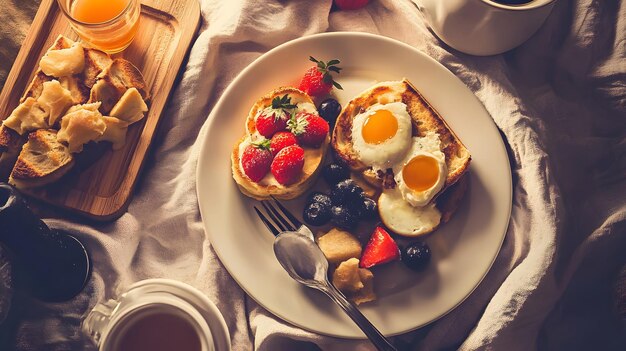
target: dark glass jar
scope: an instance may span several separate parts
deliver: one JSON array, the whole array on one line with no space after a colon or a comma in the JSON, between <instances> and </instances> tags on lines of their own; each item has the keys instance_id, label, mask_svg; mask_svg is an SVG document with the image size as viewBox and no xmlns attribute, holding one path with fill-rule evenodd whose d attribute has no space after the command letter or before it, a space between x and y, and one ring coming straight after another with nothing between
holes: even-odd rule
<instances>
[{"instance_id":1,"label":"dark glass jar","mask_svg":"<svg viewBox=\"0 0 626 351\"><path fill-rule=\"evenodd\" d=\"M52 302L69 300L78 294L82 290L90 275L90 262L89 257L83 245L74 237L63 231L51 229L30 210L17 190L9 184L0 183L0 243L4 244L10 251L14 268L15 279L22 282L31 289L34 296L42 300Z\"/></svg>"}]
</instances>

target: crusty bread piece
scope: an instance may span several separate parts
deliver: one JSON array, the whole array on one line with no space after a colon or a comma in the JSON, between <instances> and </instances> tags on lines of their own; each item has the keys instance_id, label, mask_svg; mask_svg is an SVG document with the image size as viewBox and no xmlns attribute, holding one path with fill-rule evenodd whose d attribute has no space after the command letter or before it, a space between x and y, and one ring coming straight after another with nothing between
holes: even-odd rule
<instances>
[{"instance_id":1,"label":"crusty bread piece","mask_svg":"<svg viewBox=\"0 0 626 351\"><path fill-rule=\"evenodd\" d=\"M57 131L48 129L41 129L31 132L28 136L28 141L23 147L12 171L9 180L10 183L21 189L42 186L56 181L68 172L74 164L74 159L67 146L61 143L57 139Z\"/></svg>"},{"instance_id":2,"label":"crusty bread piece","mask_svg":"<svg viewBox=\"0 0 626 351\"><path fill-rule=\"evenodd\" d=\"M99 110L104 115L108 115L114 106L120 99L127 90L134 87L138 90L144 101L148 99L148 95L143 77L140 71L129 61L122 59L114 59L112 63L99 73L96 81L90 92L89 102L102 101Z\"/></svg>"},{"instance_id":3,"label":"crusty bread piece","mask_svg":"<svg viewBox=\"0 0 626 351\"><path fill-rule=\"evenodd\" d=\"M289 87L281 87L260 98L252 107L246 119L246 134L239 140L235 144L231 156L231 165L233 177L238 185L241 192L250 197L261 200L269 198L273 196L279 199L292 199L299 196L308 190L314 183L324 161L330 141L329 135L319 148L310 148L304 147L305 153L305 163L300 178L293 184L286 186L278 184L262 184L251 181L244 173L241 167L239 151L241 143L246 141L249 136L256 132L255 123L255 117L259 111L271 105L273 98L287 94L291 97L291 102L295 104L304 102L313 104L313 102L307 94L295 88Z\"/></svg>"},{"instance_id":4,"label":"crusty bread piece","mask_svg":"<svg viewBox=\"0 0 626 351\"><path fill-rule=\"evenodd\" d=\"M404 79L402 81L382 82L371 87L349 102L344 108L338 117L333 132L332 145L337 155L345 161L353 171L362 172L366 179L372 180L375 176L368 167L359 161L357 152L353 149L352 138L352 122L354 117L376 103L386 104L392 102L402 102L406 104L408 112L412 119L413 129L413 136L423 136L429 131L434 131L439 134L442 144L442 150L445 155L448 173L444 187L441 192L459 180L468 168L470 163L471 157L469 152L456 135L448 126L444 120L416 89L411 83ZM375 185L377 181L372 181Z\"/></svg>"}]
</instances>

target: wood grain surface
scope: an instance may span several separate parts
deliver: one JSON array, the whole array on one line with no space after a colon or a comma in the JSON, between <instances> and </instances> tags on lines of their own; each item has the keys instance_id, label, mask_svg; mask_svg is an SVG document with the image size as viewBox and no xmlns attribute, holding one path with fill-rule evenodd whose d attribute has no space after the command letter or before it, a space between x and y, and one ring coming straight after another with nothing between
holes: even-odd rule
<instances>
[{"instance_id":1,"label":"wood grain surface","mask_svg":"<svg viewBox=\"0 0 626 351\"><path fill-rule=\"evenodd\" d=\"M166 102L170 94L174 81L200 23L200 10L197 0L142 0L139 30L132 44L124 51L112 56L126 58L142 71L150 97L149 108L145 118L129 127L126 143L122 149L114 151L107 145L105 149L93 153L96 157L88 162L84 162L59 181L42 188L29 190L28 195L48 203L97 220L107 221L118 217L125 211L130 199ZM60 33L76 41L79 37L73 32L55 0L43 0L0 94L0 119L6 118L17 105L37 69L39 60ZM85 159L92 155L78 155Z\"/></svg>"}]
</instances>

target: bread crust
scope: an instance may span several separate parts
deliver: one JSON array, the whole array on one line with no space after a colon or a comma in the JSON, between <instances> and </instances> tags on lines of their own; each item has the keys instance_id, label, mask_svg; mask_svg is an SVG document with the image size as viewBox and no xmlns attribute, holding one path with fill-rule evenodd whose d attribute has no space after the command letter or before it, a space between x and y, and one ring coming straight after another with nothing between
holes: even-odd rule
<instances>
[{"instance_id":1,"label":"bread crust","mask_svg":"<svg viewBox=\"0 0 626 351\"><path fill-rule=\"evenodd\" d=\"M40 129L32 132L28 136L28 141L22 149L10 175L9 182L19 188L26 188L42 186L56 181L68 172L74 165L74 159L68 148L57 140L55 130L48 130ZM41 162L41 157L45 155L46 162Z\"/></svg>"},{"instance_id":2,"label":"bread crust","mask_svg":"<svg viewBox=\"0 0 626 351\"><path fill-rule=\"evenodd\" d=\"M231 155L231 169L233 177L241 192L246 196L260 200L267 199L273 196L278 199L286 200L295 198L306 192L315 182L319 173L326 156L330 142L330 136L329 134L319 148L313 148L303 147L305 154L305 161L302 173L297 181L291 185L285 186L278 184L262 184L254 182L247 177L242 170L239 153L240 145L251 135L256 132L255 121L255 117L258 112L271 105L272 99L278 96L283 96L287 93L292 99L292 103L299 102L307 102L313 104L313 102L307 94L293 87L280 87L258 99L252 107L246 119L245 125L246 133L243 137L234 144Z\"/></svg>"}]
</instances>

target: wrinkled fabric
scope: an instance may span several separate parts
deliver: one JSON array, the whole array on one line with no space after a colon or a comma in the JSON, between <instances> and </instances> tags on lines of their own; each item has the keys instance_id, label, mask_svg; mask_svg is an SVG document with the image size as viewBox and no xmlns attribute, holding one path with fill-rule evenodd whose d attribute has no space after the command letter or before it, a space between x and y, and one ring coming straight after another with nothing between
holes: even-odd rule
<instances>
[{"instance_id":1,"label":"wrinkled fabric","mask_svg":"<svg viewBox=\"0 0 626 351\"><path fill-rule=\"evenodd\" d=\"M622 1L558 1L543 27L521 47L500 56L475 57L452 50L431 33L418 6L407 0L372 0L367 7L356 11L331 11L331 0L295 1L202 0L202 24L178 84L165 109L151 153L127 213L110 224L92 224L76 219L50 219L46 222L75 232L92 254L94 274L85 291L69 303L47 304L16 296L10 319L0 326L0 349L35 350L71 350L94 349L80 336L79 322L96 302L114 296L132 283L145 278L166 277L184 281L202 290L219 307L229 327L233 350L373 350L367 342L335 339L304 331L276 318L244 293L224 269L206 237L199 213L195 189L196 166L210 111L233 78L255 59L276 46L299 37L327 31L360 31L378 34L405 42L439 61L464 82L482 102L502 134L508 148L513 177L514 195L511 219L504 244L491 271L466 301L441 319L421 329L395 338L395 342L416 350L460 349L465 350L626 350L625 323L616 310L615 281L626 262L626 121L626 4ZM12 32L15 22L0 21L0 33ZM2 1L9 7L19 7L16 1ZM8 70L8 62L0 62L1 70ZM7 37L2 36L2 58Z\"/></svg>"}]
</instances>

